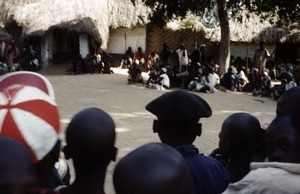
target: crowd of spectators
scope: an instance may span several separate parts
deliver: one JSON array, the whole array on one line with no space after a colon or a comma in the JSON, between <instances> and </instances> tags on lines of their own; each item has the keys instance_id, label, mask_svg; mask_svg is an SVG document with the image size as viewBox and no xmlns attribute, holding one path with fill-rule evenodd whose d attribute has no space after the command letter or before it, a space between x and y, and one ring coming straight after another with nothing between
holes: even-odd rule
<instances>
[{"instance_id":1,"label":"crowd of spectators","mask_svg":"<svg viewBox=\"0 0 300 194\"><path fill-rule=\"evenodd\" d=\"M207 156L201 153L193 143L206 129L202 127L202 118L209 118L213 113L209 103L195 93L191 93L182 89L176 89L162 94L145 105L145 109L155 116L152 127L154 131L162 142L150 142L136 148L118 160L112 172L114 189L117 194L130 194L134 193L153 194L196 194L205 193L209 194L228 193L296 193L300 191L299 183L300 179L299 170L300 164L299 149L300 135L299 112L300 87L294 87L281 95L278 100L276 110L276 116L266 129L261 128L259 120L253 115L245 112L233 113L224 120L219 136L218 146ZM0 103L4 105L0 107L2 124L0 134L0 192L4 194L26 194L30 193L39 194L103 194L108 165L116 159L117 149L115 122L108 113L97 107L86 107L75 114L66 128L65 132L66 143L62 145L60 137L59 108L56 103L54 91L51 84L47 78L37 73L25 71L11 73L1 76L0 80L2 87L0 91L2 96ZM70 182L71 174L65 159L72 159L75 173L74 181Z\"/></svg>"},{"instance_id":2,"label":"crowd of spectators","mask_svg":"<svg viewBox=\"0 0 300 194\"><path fill-rule=\"evenodd\" d=\"M300 88L293 77L295 67L289 63L282 65L283 70L273 79L280 79L281 83L272 87L271 78L266 64L270 56L261 43L260 47L255 54L255 60L262 60L265 55L265 62L255 63L251 70L243 65L243 60L233 58L227 72L219 77L217 64L205 61L205 45L201 45L197 52L192 56L199 56L199 61L193 59L193 63L189 60L185 46L181 45L173 53L165 43L160 54L152 52L147 60L142 60L145 55L140 47L136 53L131 53L129 47L126 57L122 62L128 69L128 84L139 82L150 88L166 91L172 87L179 87L154 98L144 108L155 116L152 126L153 132L157 134L161 142L148 143L133 150L117 161L112 173L113 177L113 184L116 194L131 194L135 193L152 194L182 194L255 193L300 193L300 167L300 124L298 119L300 115ZM1 89L0 110L1 129L0 138L0 194L103 194L108 165L116 160L117 149L115 122L108 113L97 107L87 107L74 114L64 133L66 145L62 145L59 109L55 99L54 89L48 79L40 74L28 71L16 71L0 76ZM276 117L264 130L258 119L253 115L245 112L233 113L224 120L219 136L219 142L209 155L202 154L194 144L195 139L201 137L202 131L207 129L202 127L202 118L210 118L213 113L209 103L195 93L188 90L210 93L229 90L250 91L253 95L270 96L277 100ZM98 64L103 62L103 56L108 57L102 51L102 55L96 53L91 59L91 72L100 73ZM139 68L142 64L149 71L149 78L145 84ZM75 174L74 181L70 182L71 175L69 167L65 160L72 159ZM170 58L179 60L174 64L169 64ZM82 58L76 61L82 65ZM77 69L76 63L73 67L75 73Z\"/></svg>"},{"instance_id":3,"label":"crowd of spectators","mask_svg":"<svg viewBox=\"0 0 300 194\"><path fill-rule=\"evenodd\" d=\"M248 57L244 59L238 56L237 57L231 56L229 66L224 74L220 74L220 66L211 58L206 50L206 45L202 44L194 49L191 53L187 50L184 44L173 50L168 47L167 43L163 43L162 48L160 52L156 52L152 50L148 56L144 53L140 47L135 54L130 46L125 53L120 68L124 68L124 63L129 70L129 75L128 79L130 83L138 82L143 84L149 88L156 88L161 90L162 88L156 85L163 86L164 89L175 88L187 89L200 92L213 93L221 91L225 92L228 91L251 92L255 96L271 97L276 101L282 93L294 87L296 87L300 79L299 75L300 59L296 60L292 63L288 57L280 63L274 59L274 53L270 54L265 47L265 43L261 41L258 49L255 50L253 58ZM142 80L142 72L148 72L148 80ZM132 71L132 66L134 66L135 71Z\"/></svg>"}]
</instances>

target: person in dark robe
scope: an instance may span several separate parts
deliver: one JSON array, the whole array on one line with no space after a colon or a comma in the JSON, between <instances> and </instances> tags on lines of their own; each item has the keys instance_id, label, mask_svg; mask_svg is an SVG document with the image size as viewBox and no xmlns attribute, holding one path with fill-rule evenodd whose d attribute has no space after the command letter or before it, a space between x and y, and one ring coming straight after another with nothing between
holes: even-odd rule
<instances>
[{"instance_id":1,"label":"person in dark robe","mask_svg":"<svg viewBox=\"0 0 300 194\"><path fill-rule=\"evenodd\" d=\"M169 145L173 147L182 154L182 155L186 160L191 171L195 184L196 192L197 194L204 193L220 193L226 189L229 182L229 176L227 171L221 163L215 159L199 153L199 151L193 144L197 136L200 136L202 131L202 124L199 122L200 118L206 118L212 116L212 111L208 103L198 95L187 92L183 90L175 90L170 92L166 93L155 99L146 105L146 109L157 117L153 122L153 131L158 133L161 142Z\"/></svg>"}]
</instances>

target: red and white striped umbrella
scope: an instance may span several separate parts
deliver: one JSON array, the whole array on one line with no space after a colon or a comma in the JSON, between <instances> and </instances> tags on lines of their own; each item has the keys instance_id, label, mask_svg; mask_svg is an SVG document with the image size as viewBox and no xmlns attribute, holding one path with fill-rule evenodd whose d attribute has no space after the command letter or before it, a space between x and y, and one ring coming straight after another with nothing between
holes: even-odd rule
<instances>
[{"instance_id":1,"label":"red and white striped umbrella","mask_svg":"<svg viewBox=\"0 0 300 194\"><path fill-rule=\"evenodd\" d=\"M6 88L12 85L20 84L22 85L33 86L38 88L48 94L54 100L55 100L54 91L52 86L50 82L47 78L40 74L35 72L27 71L17 71L9 73L0 76L0 89L2 88Z\"/></svg>"},{"instance_id":2,"label":"red and white striped umbrella","mask_svg":"<svg viewBox=\"0 0 300 194\"><path fill-rule=\"evenodd\" d=\"M40 88L28 83L22 85L21 82L15 83L11 85L5 83L5 78L0 83L0 134L3 135L8 136L17 140L24 144L31 152L35 162L39 161L51 151L55 145L58 139L58 135L60 128L58 107L54 99L54 95L50 95ZM51 83L49 88L52 89ZM5 87L1 86L5 85Z\"/></svg>"}]
</instances>

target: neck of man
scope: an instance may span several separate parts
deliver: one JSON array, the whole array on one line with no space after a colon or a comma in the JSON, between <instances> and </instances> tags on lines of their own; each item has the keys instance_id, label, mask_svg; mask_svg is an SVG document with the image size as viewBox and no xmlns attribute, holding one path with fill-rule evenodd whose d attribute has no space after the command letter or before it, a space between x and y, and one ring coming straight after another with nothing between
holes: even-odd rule
<instances>
[{"instance_id":1,"label":"neck of man","mask_svg":"<svg viewBox=\"0 0 300 194\"><path fill-rule=\"evenodd\" d=\"M236 158L231 157L229 164L229 169L234 178L240 179L244 177L250 170L250 164L252 161L252 156L244 156L240 157L234 157ZM237 179L236 181L238 181Z\"/></svg>"},{"instance_id":2,"label":"neck of man","mask_svg":"<svg viewBox=\"0 0 300 194\"><path fill-rule=\"evenodd\" d=\"M104 194L104 183L106 175L107 169L107 165L109 164L100 164L95 162L95 165L91 162L83 164L77 163L77 162L73 160L74 161L74 165L76 176L74 183L70 186L70 190L74 190L73 191L69 193L79 193L100 194Z\"/></svg>"}]
</instances>

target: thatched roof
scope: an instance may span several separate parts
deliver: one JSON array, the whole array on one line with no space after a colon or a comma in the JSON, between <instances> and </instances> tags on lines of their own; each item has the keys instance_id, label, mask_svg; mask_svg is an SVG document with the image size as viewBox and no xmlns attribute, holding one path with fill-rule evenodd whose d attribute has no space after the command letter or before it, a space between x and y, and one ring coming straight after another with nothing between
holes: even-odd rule
<instances>
[{"instance_id":1,"label":"thatched roof","mask_svg":"<svg viewBox=\"0 0 300 194\"><path fill-rule=\"evenodd\" d=\"M111 13L110 15L110 19L109 24L110 22L110 27L114 28L123 27L131 28L137 25L138 24L144 25L150 22L149 19L149 14L151 13L151 9L148 7L146 7L142 0L136 0L134 4L129 0L117 0L113 1L109 1L109 8Z\"/></svg>"},{"instance_id":2,"label":"thatched roof","mask_svg":"<svg viewBox=\"0 0 300 194\"><path fill-rule=\"evenodd\" d=\"M231 41L236 42L259 42L261 39L268 43L287 42L300 42L300 26L295 24L294 25L286 26L279 28L275 26L276 18L273 18L272 24L269 19L262 19L257 15L253 13L249 13L247 10L243 10L229 20L230 29ZM207 38L213 41L220 41L221 34L219 25L218 27L212 29L208 29L207 34Z\"/></svg>"},{"instance_id":3,"label":"thatched roof","mask_svg":"<svg viewBox=\"0 0 300 194\"><path fill-rule=\"evenodd\" d=\"M12 17L17 23L23 27L23 35L42 35L49 29L58 27L67 29L69 31L74 32L87 33L93 36L94 38L102 43L101 48L106 49L109 35L109 27L132 27L146 18L145 14L146 8L142 6L141 1L137 0L136 6L133 5L130 0L91 0L87 1L81 0L28 0L14 1L2 0L3 8L2 19L8 19ZM125 18L129 15L128 19Z\"/></svg>"}]
</instances>

